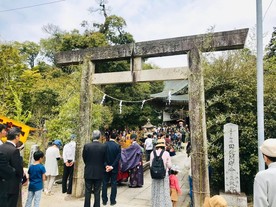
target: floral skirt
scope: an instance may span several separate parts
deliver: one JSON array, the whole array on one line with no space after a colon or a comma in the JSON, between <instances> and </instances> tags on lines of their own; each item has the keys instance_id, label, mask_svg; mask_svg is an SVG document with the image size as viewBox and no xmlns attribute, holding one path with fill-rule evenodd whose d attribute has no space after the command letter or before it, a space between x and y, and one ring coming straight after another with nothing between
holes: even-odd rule
<instances>
[{"instance_id":1,"label":"floral skirt","mask_svg":"<svg viewBox=\"0 0 276 207\"><path fill-rule=\"evenodd\" d=\"M152 207L172 207L172 204L170 194L169 179L167 175L164 179L152 179Z\"/></svg>"}]
</instances>

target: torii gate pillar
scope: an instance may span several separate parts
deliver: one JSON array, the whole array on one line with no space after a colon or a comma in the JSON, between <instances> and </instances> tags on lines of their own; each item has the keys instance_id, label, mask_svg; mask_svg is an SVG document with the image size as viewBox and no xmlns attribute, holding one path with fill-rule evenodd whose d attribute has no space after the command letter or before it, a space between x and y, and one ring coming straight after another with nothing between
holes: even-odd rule
<instances>
[{"instance_id":1,"label":"torii gate pillar","mask_svg":"<svg viewBox=\"0 0 276 207\"><path fill-rule=\"evenodd\" d=\"M191 158L191 163L193 183L193 198L194 206L203 206L203 203L206 196L210 196L209 184L208 169L207 142L206 122L205 111L204 81L203 76L203 72L201 68L200 61L200 55L199 51L195 45L188 54L188 62L190 71L189 80L189 114L190 120L191 142L192 149Z\"/></svg>"},{"instance_id":2,"label":"torii gate pillar","mask_svg":"<svg viewBox=\"0 0 276 207\"><path fill-rule=\"evenodd\" d=\"M78 160L75 163L73 181L73 185L72 194L76 197L82 197L84 194L84 189L85 184L84 175L84 164L82 161L82 156L83 146L91 140L91 125L92 113L93 93L91 84L93 75L95 71L95 64L87 58L85 58L82 67L81 85L80 98L80 116L79 135L82 137L78 137L76 149L76 156L75 160Z\"/></svg>"}]
</instances>

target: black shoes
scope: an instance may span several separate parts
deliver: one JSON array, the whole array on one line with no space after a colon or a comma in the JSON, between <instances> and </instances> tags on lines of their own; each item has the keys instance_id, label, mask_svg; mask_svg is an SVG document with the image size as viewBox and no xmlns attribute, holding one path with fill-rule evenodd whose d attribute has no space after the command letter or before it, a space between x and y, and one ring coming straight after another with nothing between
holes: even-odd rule
<instances>
[{"instance_id":1,"label":"black shoes","mask_svg":"<svg viewBox=\"0 0 276 207\"><path fill-rule=\"evenodd\" d=\"M112 201L110 205L112 206L116 205L117 202L115 200L113 203ZM101 203L105 206L107 205L107 202L105 202Z\"/></svg>"},{"instance_id":2,"label":"black shoes","mask_svg":"<svg viewBox=\"0 0 276 207\"><path fill-rule=\"evenodd\" d=\"M110 205L112 206L116 205L116 201L113 202L112 201Z\"/></svg>"},{"instance_id":3,"label":"black shoes","mask_svg":"<svg viewBox=\"0 0 276 207\"><path fill-rule=\"evenodd\" d=\"M136 186L129 185L129 188L139 188L144 187L139 185Z\"/></svg>"}]
</instances>

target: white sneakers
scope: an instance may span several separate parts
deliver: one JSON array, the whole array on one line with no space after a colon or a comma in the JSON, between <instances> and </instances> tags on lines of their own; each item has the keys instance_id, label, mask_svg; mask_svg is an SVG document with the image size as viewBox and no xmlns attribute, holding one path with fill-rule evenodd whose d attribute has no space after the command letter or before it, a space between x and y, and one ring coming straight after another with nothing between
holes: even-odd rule
<instances>
[{"instance_id":1,"label":"white sneakers","mask_svg":"<svg viewBox=\"0 0 276 207\"><path fill-rule=\"evenodd\" d=\"M45 189L44 192L44 194L48 196L53 195L53 193Z\"/></svg>"}]
</instances>

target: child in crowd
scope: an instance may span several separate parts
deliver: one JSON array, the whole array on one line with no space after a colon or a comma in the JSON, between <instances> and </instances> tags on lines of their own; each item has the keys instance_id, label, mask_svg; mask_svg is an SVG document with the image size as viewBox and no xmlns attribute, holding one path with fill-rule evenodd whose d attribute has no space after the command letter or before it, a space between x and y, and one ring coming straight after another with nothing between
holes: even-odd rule
<instances>
[{"instance_id":1,"label":"child in crowd","mask_svg":"<svg viewBox=\"0 0 276 207\"><path fill-rule=\"evenodd\" d=\"M31 207L32 205L32 200L34 200L34 207L39 207L40 200L43 187L43 181L47 180L46 179L45 172L46 172L45 167L40 163L42 162L44 157L44 153L41 151L36 151L33 155L35 162L29 168L28 172L29 176L29 180L28 195L25 207Z\"/></svg>"},{"instance_id":2,"label":"child in crowd","mask_svg":"<svg viewBox=\"0 0 276 207\"><path fill-rule=\"evenodd\" d=\"M169 181L170 183L170 193L171 199L173 206L174 207L178 206L176 205L178 200L178 195L181 195L182 193L182 192L179 185L178 179L176 175L180 172L178 166L174 165L173 165L170 171Z\"/></svg>"}]
</instances>

